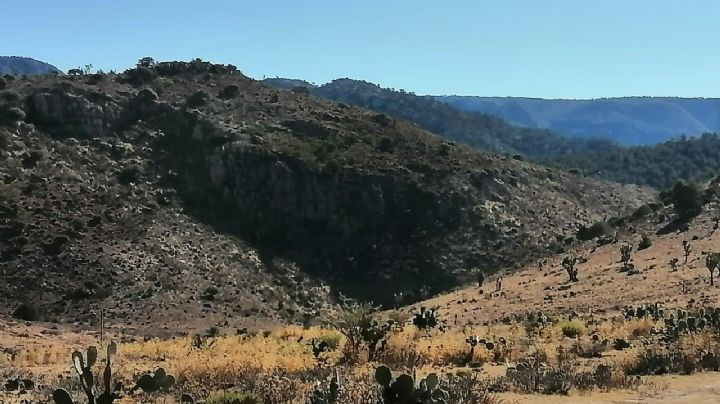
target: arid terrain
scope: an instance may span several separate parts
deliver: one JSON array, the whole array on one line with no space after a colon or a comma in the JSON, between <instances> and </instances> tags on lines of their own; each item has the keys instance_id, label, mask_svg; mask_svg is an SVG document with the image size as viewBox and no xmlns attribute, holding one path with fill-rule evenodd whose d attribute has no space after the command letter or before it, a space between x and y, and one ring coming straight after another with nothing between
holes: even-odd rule
<instances>
[{"instance_id":1,"label":"arid terrain","mask_svg":"<svg viewBox=\"0 0 720 404\"><path fill-rule=\"evenodd\" d=\"M278 90L244 76L235 67L199 61L157 63L145 60L124 73L4 78L0 98L0 371L3 402L68 402L63 394L99 396L95 402L321 403L497 403L716 402L720 391L720 290L710 275L720 271L718 179L695 186L681 183L667 192L587 178L578 172L545 168L515 156L491 154L439 138L409 122L341 103L320 100L300 89Z\"/></svg>"}]
</instances>

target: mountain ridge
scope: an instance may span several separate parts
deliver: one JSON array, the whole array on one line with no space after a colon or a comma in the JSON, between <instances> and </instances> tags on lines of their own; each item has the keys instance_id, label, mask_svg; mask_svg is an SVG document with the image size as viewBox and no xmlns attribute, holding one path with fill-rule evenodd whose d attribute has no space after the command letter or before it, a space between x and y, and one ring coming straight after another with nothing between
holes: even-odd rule
<instances>
[{"instance_id":1,"label":"mountain ridge","mask_svg":"<svg viewBox=\"0 0 720 404\"><path fill-rule=\"evenodd\" d=\"M607 138L628 146L656 144L683 135L693 136L708 132L720 131L720 99L709 97L693 97L695 98L636 96L599 98L595 99L546 99L523 97L435 96L435 98L465 110L489 113L499 116L514 124L531 127L551 129L569 136L580 137L600 137ZM521 110L525 115L519 116L513 110Z\"/></svg>"}]
</instances>

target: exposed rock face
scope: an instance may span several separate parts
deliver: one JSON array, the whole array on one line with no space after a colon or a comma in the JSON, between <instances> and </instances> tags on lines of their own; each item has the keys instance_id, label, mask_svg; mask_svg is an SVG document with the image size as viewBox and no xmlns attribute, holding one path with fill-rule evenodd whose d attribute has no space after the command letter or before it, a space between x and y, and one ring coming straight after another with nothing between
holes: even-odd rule
<instances>
[{"instance_id":1,"label":"exposed rock face","mask_svg":"<svg viewBox=\"0 0 720 404\"><path fill-rule=\"evenodd\" d=\"M112 132L120 117L123 107L113 102L110 98L99 93L91 94L75 94L69 89L54 88L48 91L37 92L31 95L27 101L32 121L47 127L52 127L51 131L56 134L77 137L91 137L104 136Z\"/></svg>"}]
</instances>

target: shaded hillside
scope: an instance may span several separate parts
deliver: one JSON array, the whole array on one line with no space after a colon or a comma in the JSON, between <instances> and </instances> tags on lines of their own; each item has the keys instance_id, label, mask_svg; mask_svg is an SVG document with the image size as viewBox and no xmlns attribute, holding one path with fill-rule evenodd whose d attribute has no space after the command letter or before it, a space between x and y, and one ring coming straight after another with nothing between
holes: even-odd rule
<instances>
[{"instance_id":1,"label":"shaded hillside","mask_svg":"<svg viewBox=\"0 0 720 404\"><path fill-rule=\"evenodd\" d=\"M31 58L12 56L0 56L0 74L23 75L33 75L55 73L63 73L54 66Z\"/></svg>"},{"instance_id":2,"label":"shaded hillside","mask_svg":"<svg viewBox=\"0 0 720 404\"><path fill-rule=\"evenodd\" d=\"M510 124L502 119L479 112L463 111L431 97L385 89L371 83L347 79L340 79L319 87L308 87L312 93L327 98L371 109L409 120L441 136L479 148L499 153L525 155L532 161L566 170L580 170L586 175L619 182L647 185L663 189L668 187L678 180L704 180L716 174L720 168L720 141L716 135L708 134L701 137L676 140L653 146L635 147L624 147L607 140L593 139L568 139L548 130L518 127ZM268 83L274 86L285 82L272 78ZM518 116L524 114L521 110L516 110Z\"/></svg>"},{"instance_id":3,"label":"shaded hillside","mask_svg":"<svg viewBox=\"0 0 720 404\"><path fill-rule=\"evenodd\" d=\"M9 311L20 301L33 301L52 319L88 319L89 309L104 301L114 315L148 327L156 320L228 318L239 325L260 319L300 319L323 308L329 295L325 285L353 296L385 303L398 291L417 297L454 286L473 266L493 271L546 254L558 235L576 231L578 227L626 211L652 198L646 190L585 179L518 161L486 154L437 138L411 124L372 112L268 87L243 76L233 68L196 61L133 69L120 76L39 77L12 81L2 95L3 113L0 208L0 246L4 270L0 293Z\"/></svg>"},{"instance_id":4,"label":"shaded hillside","mask_svg":"<svg viewBox=\"0 0 720 404\"><path fill-rule=\"evenodd\" d=\"M697 135L720 130L720 99L661 97L631 97L585 100L554 100L508 97L438 96L437 99L464 110L482 112L498 116L514 124L527 127L551 129L568 136L583 138L594 137L610 139L624 145L651 145L683 135Z\"/></svg>"}]
</instances>

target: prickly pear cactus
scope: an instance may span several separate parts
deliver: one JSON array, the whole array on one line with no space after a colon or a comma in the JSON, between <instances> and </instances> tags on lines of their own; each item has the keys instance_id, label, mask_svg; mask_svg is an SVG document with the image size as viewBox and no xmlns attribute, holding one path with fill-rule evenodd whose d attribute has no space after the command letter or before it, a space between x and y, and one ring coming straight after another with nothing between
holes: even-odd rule
<instances>
[{"instance_id":1,"label":"prickly pear cactus","mask_svg":"<svg viewBox=\"0 0 720 404\"><path fill-rule=\"evenodd\" d=\"M418 386L415 385L415 381L412 376L405 374L400 375L393 382L392 373L388 367L381 366L376 369L375 376L375 380L381 387L383 404L443 404L448 402L449 396L447 392L439 388L439 378L435 373L431 374L426 378L421 380Z\"/></svg>"},{"instance_id":2,"label":"prickly pear cactus","mask_svg":"<svg viewBox=\"0 0 720 404\"><path fill-rule=\"evenodd\" d=\"M79 377L82 389L87 397L89 404L110 404L119 398L119 386L116 384L111 390L112 376L112 364L117 352L117 346L114 342L109 344L106 350L106 364L102 375L104 391L100 394L96 396L95 385L95 377L92 371L92 367L97 362L98 352L96 347L92 346L88 348L84 357L82 353L78 351L74 351L71 355L73 367ZM55 404L73 404L74 402L67 390L59 389L53 392L52 398Z\"/></svg>"},{"instance_id":3,"label":"prickly pear cactus","mask_svg":"<svg viewBox=\"0 0 720 404\"><path fill-rule=\"evenodd\" d=\"M139 378L136 383L136 387L147 393L151 393L159 391L167 392L175 383L175 379L174 376L167 374L163 368L158 368L152 375L146 374Z\"/></svg>"}]
</instances>

